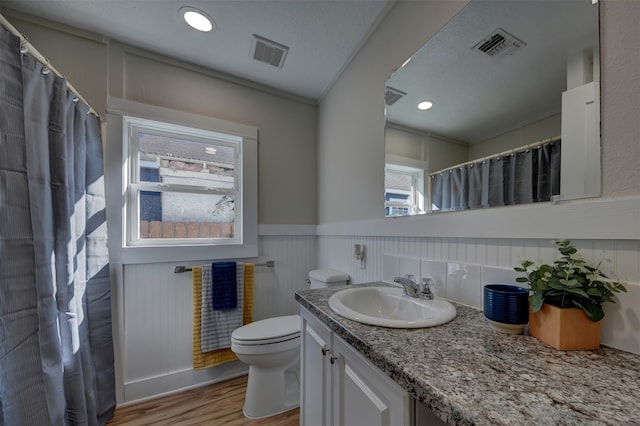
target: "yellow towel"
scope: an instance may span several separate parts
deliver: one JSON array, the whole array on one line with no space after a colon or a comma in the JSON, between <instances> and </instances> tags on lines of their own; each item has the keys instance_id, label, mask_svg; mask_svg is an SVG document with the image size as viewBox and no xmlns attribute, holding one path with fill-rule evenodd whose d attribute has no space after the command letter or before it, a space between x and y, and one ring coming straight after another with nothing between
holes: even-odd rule
<instances>
[{"instance_id":1,"label":"yellow towel","mask_svg":"<svg viewBox=\"0 0 640 426\"><path fill-rule=\"evenodd\" d=\"M192 360L194 369L203 369L229 362L237 360L236 355L228 348L207 352L202 352L201 347L201 321L202 313L201 309L202 297L202 267L192 267L192 274L193 302L193 335ZM244 286L243 309L243 324L250 324L253 320L253 297L254 275L254 264L249 263L245 263L244 270Z\"/></svg>"}]
</instances>

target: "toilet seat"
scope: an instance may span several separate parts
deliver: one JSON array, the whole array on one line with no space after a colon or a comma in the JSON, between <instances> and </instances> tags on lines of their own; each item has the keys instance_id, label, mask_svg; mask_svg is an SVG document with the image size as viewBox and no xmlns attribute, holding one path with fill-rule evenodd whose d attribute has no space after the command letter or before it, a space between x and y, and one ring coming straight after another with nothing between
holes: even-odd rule
<instances>
[{"instance_id":1,"label":"toilet seat","mask_svg":"<svg viewBox=\"0 0 640 426\"><path fill-rule=\"evenodd\" d=\"M234 343L244 346L263 345L285 342L290 340L299 339L300 333L300 322L301 320L299 315L291 315L260 320L241 327L233 331L231 338Z\"/></svg>"}]
</instances>

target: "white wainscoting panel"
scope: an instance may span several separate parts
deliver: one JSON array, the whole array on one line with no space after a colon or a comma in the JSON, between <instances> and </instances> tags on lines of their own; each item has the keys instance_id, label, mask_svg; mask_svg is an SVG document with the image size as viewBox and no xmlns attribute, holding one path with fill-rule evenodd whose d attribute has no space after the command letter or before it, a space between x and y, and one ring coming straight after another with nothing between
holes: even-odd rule
<instances>
[{"instance_id":1,"label":"white wainscoting panel","mask_svg":"<svg viewBox=\"0 0 640 426\"><path fill-rule=\"evenodd\" d=\"M317 255L317 236L261 236L260 243L261 262L270 259L275 261L275 268L256 268L256 275L254 291L254 318L258 320L275 316L290 315L299 313L299 306L294 297L295 291L308 288L306 281L309 271L316 269Z\"/></svg>"},{"instance_id":2,"label":"white wainscoting panel","mask_svg":"<svg viewBox=\"0 0 640 426\"><path fill-rule=\"evenodd\" d=\"M120 404L152 397L214 381L220 381L245 372L248 367L238 362L200 371L192 370L192 278L189 272L174 274L174 267L178 265L193 266L209 262L205 260L198 262L186 262L125 265L122 281L118 286L121 290L117 295L119 318L118 336L113 337L119 341L119 364L122 370L123 389ZM317 236L294 235L290 236L264 236L260 238L260 259L245 259L259 264L274 259L276 267L255 267L254 316L255 320L298 313L299 307L294 298L294 291L308 287L305 281L309 270L316 269L317 251Z\"/></svg>"},{"instance_id":3,"label":"white wainscoting panel","mask_svg":"<svg viewBox=\"0 0 640 426\"><path fill-rule=\"evenodd\" d=\"M191 273L173 274L173 264L138 264L125 266L124 281L124 331L125 382L133 382L185 369L191 367L191 336L192 316Z\"/></svg>"}]
</instances>

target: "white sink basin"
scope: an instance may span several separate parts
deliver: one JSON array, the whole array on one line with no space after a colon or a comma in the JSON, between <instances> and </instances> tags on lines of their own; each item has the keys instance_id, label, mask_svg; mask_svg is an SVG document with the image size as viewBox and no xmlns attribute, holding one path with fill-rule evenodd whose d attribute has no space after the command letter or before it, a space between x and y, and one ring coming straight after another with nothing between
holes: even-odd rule
<instances>
[{"instance_id":1,"label":"white sink basin","mask_svg":"<svg viewBox=\"0 0 640 426\"><path fill-rule=\"evenodd\" d=\"M452 304L443 299L428 300L410 297L403 294L403 288L387 287L354 287L334 293L330 298L328 302L331 309L338 314L352 320L367 324L395 328L414 328L431 327L447 323L456 317L456 309Z\"/></svg>"}]
</instances>

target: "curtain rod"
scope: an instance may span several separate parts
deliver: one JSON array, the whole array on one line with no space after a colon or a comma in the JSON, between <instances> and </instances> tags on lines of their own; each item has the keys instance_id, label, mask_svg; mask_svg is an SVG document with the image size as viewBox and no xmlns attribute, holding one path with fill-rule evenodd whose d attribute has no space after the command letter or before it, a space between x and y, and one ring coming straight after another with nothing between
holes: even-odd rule
<instances>
[{"instance_id":1,"label":"curtain rod","mask_svg":"<svg viewBox=\"0 0 640 426\"><path fill-rule=\"evenodd\" d=\"M537 147L545 144L555 142L560 140L562 136L556 136L550 138L541 140L533 143L516 148L501 152L474 160L458 164L438 171L430 174L431 176L468 165L483 162L490 159L504 156L508 156L514 153L525 151L529 149Z\"/></svg>"},{"instance_id":2,"label":"curtain rod","mask_svg":"<svg viewBox=\"0 0 640 426\"><path fill-rule=\"evenodd\" d=\"M174 273L181 273L188 272L192 271L192 268L190 268L183 266L176 266L174 269ZM259 267L265 266L268 267L274 267L275 265L275 261L271 260L269 260L264 263L254 264L254 266Z\"/></svg>"},{"instance_id":3,"label":"curtain rod","mask_svg":"<svg viewBox=\"0 0 640 426\"><path fill-rule=\"evenodd\" d=\"M15 36L19 37L21 44L21 53L27 53L46 67L57 76L64 79L64 76L50 64L49 60L40 53L28 40L26 36L21 33L0 13L0 25ZM84 102L89 108L89 113L90 113L100 118L100 116L73 86L69 81L65 79L67 89L73 93L76 97Z\"/></svg>"}]
</instances>

